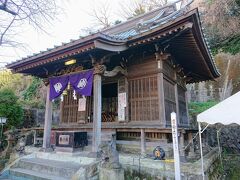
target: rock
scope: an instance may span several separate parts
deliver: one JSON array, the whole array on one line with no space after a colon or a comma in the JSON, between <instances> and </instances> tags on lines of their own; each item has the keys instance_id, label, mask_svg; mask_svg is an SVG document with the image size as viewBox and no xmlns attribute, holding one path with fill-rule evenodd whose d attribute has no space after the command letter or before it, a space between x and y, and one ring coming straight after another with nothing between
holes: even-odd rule
<instances>
[{"instance_id":1,"label":"rock","mask_svg":"<svg viewBox=\"0 0 240 180\"><path fill-rule=\"evenodd\" d=\"M116 149L116 144L115 135L113 135L112 140L109 142L104 142L99 146L98 157L99 159L100 157L100 167L104 168L113 169L117 169L121 168L121 166L119 162L119 154Z\"/></svg>"},{"instance_id":2,"label":"rock","mask_svg":"<svg viewBox=\"0 0 240 180\"><path fill-rule=\"evenodd\" d=\"M124 180L124 170L120 168L118 169L112 169L100 168L99 179L102 180Z\"/></svg>"}]
</instances>

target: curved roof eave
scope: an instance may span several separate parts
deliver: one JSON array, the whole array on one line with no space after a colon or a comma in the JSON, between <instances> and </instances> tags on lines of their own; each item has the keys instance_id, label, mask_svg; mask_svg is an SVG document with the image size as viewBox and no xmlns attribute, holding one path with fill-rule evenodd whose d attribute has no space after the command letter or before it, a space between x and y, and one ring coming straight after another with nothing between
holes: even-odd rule
<instances>
[{"instance_id":1,"label":"curved roof eave","mask_svg":"<svg viewBox=\"0 0 240 180\"><path fill-rule=\"evenodd\" d=\"M87 36L87 37L72 41L68 43L64 43L60 46L55 46L54 48L48 49L45 51L41 51L40 53L32 55L22 59L6 65L7 68L12 69L18 68L19 66L23 66L30 63L33 63L39 60L46 58L53 57L59 54L64 54L64 52L79 48L80 47L89 46L87 45L92 44L91 50L92 49L96 48L111 51L122 51L127 49L126 42L126 40L122 40L114 39L110 37L99 32L95 34ZM78 53L80 52L75 52Z\"/></svg>"}]
</instances>

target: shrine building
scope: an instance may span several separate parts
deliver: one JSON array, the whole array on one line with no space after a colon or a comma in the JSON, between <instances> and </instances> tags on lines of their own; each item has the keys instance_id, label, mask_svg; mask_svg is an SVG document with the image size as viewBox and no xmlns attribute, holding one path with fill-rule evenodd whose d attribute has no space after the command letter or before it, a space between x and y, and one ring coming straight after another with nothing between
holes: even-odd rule
<instances>
[{"instance_id":1,"label":"shrine building","mask_svg":"<svg viewBox=\"0 0 240 180\"><path fill-rule=\"evenodd\" d=\"M47 93L44 130L43 148L47 149L54 143L59 151L74 151L82 145L79 139L86 138L89 142L85 144L90 146L92 152L97 152L99 144L113 134L116 135L117 145L123 149L130 146L139 147L140 152L145 153L147 149L158 146L166 147L172 147L171 126L170 112L176 112L181 146L183 147L191 133L186 96L186 84L216 79L219 74L203 33L198 9L188 10L189 3L178 5L174 3L133 18L126 21L95 33L46 50L7 65L14 73L20 73L35 76L43 79L47 87ZM60 100L60 124L52 132L52 102L55 98ZM54 137L51 143L51 133Z\"/></svg>"}]
</instances>

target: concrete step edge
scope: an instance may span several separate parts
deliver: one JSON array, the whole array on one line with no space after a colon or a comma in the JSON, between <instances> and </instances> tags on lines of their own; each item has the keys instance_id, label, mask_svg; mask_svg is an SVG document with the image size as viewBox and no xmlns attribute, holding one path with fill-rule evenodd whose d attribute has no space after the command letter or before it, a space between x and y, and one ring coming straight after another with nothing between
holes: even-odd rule
<instances>
[{"instance_id":1,"label":"concrete step edge","mask_svg":"<svg viewBox=\"0 0 240 180\"><path fill-rule=\"evenodd\" d=\"M59 166L55 164L51 164L50 162L52 161L57 162L54 160L50 160L46 159L46 162L49 164L45 164L45 162L41 162L31 161L31 159L26 159L28 158L24 159L25 158L21 159L18 163L24 162L22 163L27 163L35 165L39 165L47 167L52 167L58 169L74 170L78 170L81 166L80 163L78 167L77 166L75 167L71 166L73 167L67 167ZM59 163L64 163L64 161L59 161ZM67 163L69 163L68 161Z\"/></svg>"},{"instance_id":2,"label":"concrete step edge","mask_svg":"<svg viewBox=\"0 0 240 180\"><path fill-rule=\"evenodd\" d=\"M28 170L20 168L12 168L14 169L10 169L10 178L11 176L20 177L37 179L46 180L67 180L70 178L64 178L57 176L49 174L43 173L45 174L36 171Z\"/></svg>"}]
</instances>

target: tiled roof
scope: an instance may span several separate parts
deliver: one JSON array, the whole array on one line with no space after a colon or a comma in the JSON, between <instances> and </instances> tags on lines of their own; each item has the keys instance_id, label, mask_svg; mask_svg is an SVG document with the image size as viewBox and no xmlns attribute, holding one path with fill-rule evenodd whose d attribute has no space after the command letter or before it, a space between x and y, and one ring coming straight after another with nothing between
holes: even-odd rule
<instances>
[{"instance_id":1,"label":"tiled roof","mask_svg":"<svg viewBox=\"0 0 240 180\"><path fill-rule=\"evenodd\" d=\"M191 14L191 11L188 11L189 7L193 0L179 0L175 2L154 10L142 15L132 18L127 21L89 35L85 37L79 37L79 39L73 40L67 43L63 43L59 46L54 46L54 48L50 48L45 51L41 51L41 52L14 62L6 66L6 67L11 69L15 69L19 67L23 67L26 69L34 66L26 64L37 62L34 67L39 65L42 65L43 63L50 62L66 57L66 54L62 55L57 53L68 51L67 57L69 56L97 48L102 48L102 43L109 43L109 45L117 46L121 46L130 47L135 44L140 42L136 41L136 40L143 37L147 34L154 32L171 25L186 17L187 14ZM201 28L198 32L200 38L203 42L204 50L209 56L207 58L211 65L209 67L214 68L215 77L219 77L219 73L216 67L210 48L203 32L199 18L199 14L196 13L198 24L197 28ZM179 27L176 25L175 29L170 32L177 32ZM95 42L99 42L99 46L96 45ZM166 36L165 31L162 36ZM17 71L20 72L24 69ZM40 61L44 59L44 62ZM145 41L144 39L140 41Z\"/></svg>"},{"instance_id":2,"label":"tiled roof","mask_svg":"<svg viewBox=\"0 0 240 180\"><path fill-rule=\"evenodd\" d=\"M138 35L151 29L153 29L162 25L182 15L193 1L194 0L188 0L186 4L182 4L178 5L180 6L178 9L177 4L179 3L183 3L183 1L181 0L179 0L173 3L157 9L157 14L152 17L149 19L143 21L143 19L141 19L132 26L131 28L121 32L115 33L117 34L108 33L107 31L105 32L104 33L116 39L126 40L137 35ZM128 23L128 22L129 21L125 22Z\"/></svg>"},{"instance_id":3,"label":"tiled roof","mask_svg":"<svg viewBox=\"0 0 240 180\"><path fill-rule=\"evenodd\" d=\"M79 39L73 40L71 38L70 42L65 42L60 45L56 45L52 48L48 48L44 51L40 51L39 53L35 53L29 56L23 58L12 63L7 65L7 67L11 67L13 65L28 61L29 60L36 57L41 56L47 55L49 53L60 50L63 46L65 48L75 44L84 42L90 39L96 38L97 36L102 37L109 39L121 41L126 41L131 38L149 30L160 26L174 19L183 14L183 13L189 6L194 0L187 0L187 3L183 3L185 0L177 0L176 2L168 4L167 5L144 14L130 19L125 22L119 24L109 28L105 29L93 34L91 34L85 37L80 37Z\"/></svg>"}]
</instances>

